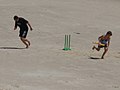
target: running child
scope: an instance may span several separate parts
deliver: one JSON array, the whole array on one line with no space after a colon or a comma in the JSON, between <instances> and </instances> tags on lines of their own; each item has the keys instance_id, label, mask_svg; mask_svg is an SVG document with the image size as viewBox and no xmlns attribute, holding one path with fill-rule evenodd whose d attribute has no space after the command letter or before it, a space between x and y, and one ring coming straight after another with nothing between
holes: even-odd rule
<instances>
[{"instance_id":1,"label":"running child","mask_svg":"<svg viewBox=\"0 0 120 90\"><path fill-rule=\"evenodd\" d=\"M104 55L107 53L110 43L110 37L112 36L112 32L110 31L109 31L105 34L107 35L103 35L98 38L99 43L98 41L98 47L93 46L92 50L93 48L93 50L96 49L98 51L100 51L101 48L104 48L104 51L101 57L101 59L104 59ZM104 44L104 45L103 46L103 44Z\"/></svg>"},{"instance_id":2,"label":"running child","mask_svg":"<svg viewBox=\"0 0 120 90\"><path fill-rule=\"evenodd\" d=\"M17 28L18 25L20 29L19 34L20 39L26 46L27 49L30 45L30 41L26 39L26 38L28 31L28 25L29 27L32 32L32 28L29 22L23 18L22 17L14 16L15 26L14 25L14 30L18 29Z\"/></svg>"}]
</instances>

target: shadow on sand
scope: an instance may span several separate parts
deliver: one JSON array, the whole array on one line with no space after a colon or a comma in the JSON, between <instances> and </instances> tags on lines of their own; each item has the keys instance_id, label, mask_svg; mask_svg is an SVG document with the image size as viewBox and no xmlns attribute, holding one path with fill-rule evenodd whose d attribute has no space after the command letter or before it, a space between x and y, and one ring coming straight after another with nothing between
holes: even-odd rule
<instances>
[{"instance_id":1,"label":"shadow on sand","mask_svg":"<svg viewBox=\"0 0 120 90\"><path fill-rule=\"evenodd\" d=\"M94 57L89 57L89 59L93 59L98 60L96 59L100 59L102 58Z\"/></svg>"},{"instance_id":2,"label":"shadow on sand","mask_svg":"<svg viewBox=\"0 0 120 90\"><path fill-rule=\"evenodd\" d=\"M0 47L0 49L25 49L27 48L23 48L13 47Z\"/></svg>"}]
</instances>

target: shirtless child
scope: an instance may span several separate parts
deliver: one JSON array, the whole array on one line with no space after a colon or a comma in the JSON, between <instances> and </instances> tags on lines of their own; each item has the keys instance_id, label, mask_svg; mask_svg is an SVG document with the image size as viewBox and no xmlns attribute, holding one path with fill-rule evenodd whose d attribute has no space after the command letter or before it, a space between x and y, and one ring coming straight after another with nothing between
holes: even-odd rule
<instances>
[{"instance_id":1,"label":"shirtless child","mask_svg":"<svg viewBox=\"0 0 120 90\"><path fill-rule=\"evenodd\" d=\"M92 50L93 48L93 50L96 49L98 51L100 51L101 48L104 48L104 51L101 57L101 59L104 59L104 56L108 50L110 43L110 37L112 36L112 32L110 31L109 31L105 34L107 35L103 35L98 38L99 44L98 42L98 47L93 46ZM103 45L104 43L104 47Z\"/></svg>"}]
</instances>

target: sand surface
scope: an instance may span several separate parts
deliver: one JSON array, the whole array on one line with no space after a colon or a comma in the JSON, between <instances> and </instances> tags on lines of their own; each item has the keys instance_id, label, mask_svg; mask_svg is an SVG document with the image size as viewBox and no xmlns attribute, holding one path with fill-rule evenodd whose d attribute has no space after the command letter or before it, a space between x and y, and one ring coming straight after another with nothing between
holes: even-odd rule
<instances>
[{"instance_id":1,"label":"sand surface","mask_svg":"<svg viewBox=\"0 0 120 90\"><path fill-rule=\"evenodd\" d=\"M0 0L0 90L120 90L120 39L120 0ZM29 34L27 38L31 41L31 45L29 49L24 49L24 44L20 41L18 36L19 28L15 31L13 29L14 25L13 16L15 15L21 16L29 20L33 28L33 31L29 31ZM114 33L111 39L111 44L109 48L109 52L106 55L104 60L98 59L97 58L101 57L103 50L99 52L93 51L91 50L92 46L92 41L97 41L98 36L104 34L110 30ZM66 51L62 50L64 43L64 34L71 34L71 51ZM89 56L92 56L96 59L90 59Z\"/></svg>"}]
</instances>

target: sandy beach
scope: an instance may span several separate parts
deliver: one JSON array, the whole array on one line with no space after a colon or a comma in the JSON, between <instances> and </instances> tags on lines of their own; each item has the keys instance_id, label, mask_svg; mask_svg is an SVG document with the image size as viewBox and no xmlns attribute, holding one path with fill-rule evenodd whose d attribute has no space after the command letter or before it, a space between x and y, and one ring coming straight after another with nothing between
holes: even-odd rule
<instances>
[{"instance_id":1,"label":"sandy beach","mask_svg":"<svg viewBox=\"0 0 120 90\"><path fill-rule=\"evenodd\" d=\"M0 61L0 90L120 90L120 40L119 42L120 36L120 0L0 0ZM23 17L29 21L33 27L33 31L29 31L27 38L31 41L31 45L28 49L24 49L25 47L23 43L19 39L19 28L14 32L14 23L13 16L16 15ZM99 59L103 52L102 48L100 52L94 51L91 49L93 45L92 42L97 40L99 36L104 34L108 31L112 31L113 35L111 38L111 42L108 53L105 55L105 59ZM66 51L62 50L64 47L64 34L71 35L71 51ZM92 59L90 58L91 56L96 58Z\"/></svg>"}]
</instances>

